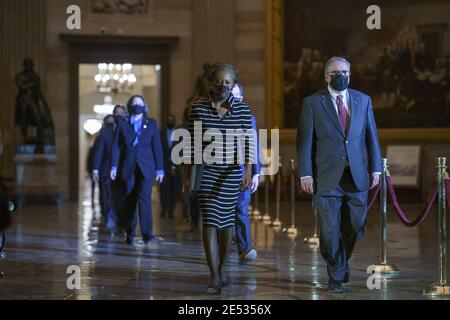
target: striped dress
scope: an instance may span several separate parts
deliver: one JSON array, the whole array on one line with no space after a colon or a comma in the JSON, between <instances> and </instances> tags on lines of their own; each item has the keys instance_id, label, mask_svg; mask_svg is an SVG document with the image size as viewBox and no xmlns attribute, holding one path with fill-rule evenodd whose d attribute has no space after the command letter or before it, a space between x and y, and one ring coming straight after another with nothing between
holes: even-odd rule
<instances>
[{"instance_id":1,"label":"striped dress","mask_svg":"<svg viewBox=\"0 0 450 320\"><path fill-rule=\"evenodd\" d=\"M222 119L209 98L201 98L192 105L189 121L189 131L194 142L191 148L191 160L198 165L200 160L203 168L198 196L203 225L220 229L234 227L237 201L243 178L240 162L244 160L252 162L254 155L254 143L250 110L246 104L234 100L232 95L227 102L230 107ZM238 142L241 138L239 145L245 146L243 151L244 159L238 155ZM201 131L198 127L201 122Z\"/></svg>"}]
</instances>

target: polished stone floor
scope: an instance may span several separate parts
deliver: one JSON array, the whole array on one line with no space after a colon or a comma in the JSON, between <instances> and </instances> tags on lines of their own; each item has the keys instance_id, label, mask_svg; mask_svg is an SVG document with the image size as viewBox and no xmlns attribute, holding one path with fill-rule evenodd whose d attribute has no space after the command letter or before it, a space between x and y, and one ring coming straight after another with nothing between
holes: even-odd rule
<instances>
[{"instance_id":1,"label":"polished stone floor","mask_svg":"<svg viewBox=\"0 0 450 320\"><path fill-rule=\"evenodd\" d=\"M393 213L389 215L389 261L400 269L399 276L383 279L380 289L368 290L366 283L369 276L366 272L368 266L379 261L379 237L377 204L369 214L367 236L357 245L352 262L352 276L345 295L328 294L326 269L317 247L304 244L303 238L311 234L311 218L310 205L306 202L298 202L296 213L300 233L296 239L290 239L284 232L278 232L259 221L252 221L254 244L259 256L254 264L243 266L239 265L235 247L232 253L228 269L232 283L218 295L207 295L206 290L208 271L199 232L192 233L178 211L175 220L159 219L158 204L155 200L155 229L162 239L157 249L134 248L125 244L122 236L113 236L106 232L100 221L98 203L93 204L86 195L84 200L79 204L64 203L60 209L50 206L29 205L15 213L15 226L8 231L6 254L0 261L0 269L6 274L0 281L0 299L237 299L392 299L430 299L422 295L422 290L438 279L438 251L436 210L419 228L405 228ZM67 288L68 266L80 266L81 274L81 290L71 290ZM288 203L281 203L281 220L287 223L289 208ZM422 206L416 205L403 206L410 216L415 216ZM270 204L273 213L276 205Z\"/></svg>"}]
</instances>

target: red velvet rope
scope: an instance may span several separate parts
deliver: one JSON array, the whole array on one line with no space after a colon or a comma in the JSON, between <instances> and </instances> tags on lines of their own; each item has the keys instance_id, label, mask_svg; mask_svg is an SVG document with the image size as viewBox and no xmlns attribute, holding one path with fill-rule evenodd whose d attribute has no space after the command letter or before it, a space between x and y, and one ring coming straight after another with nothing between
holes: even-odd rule
<instances>
[{"instance_id":1,"label":"red velvet rope","mask_svg":"<svg viewBox=\"0 0 450 320\"><path fill-rule=\"evenodd\" d=\"M399 217L401 222L408 227L413 227L418 225L423 222L430 212L437 195L438 191L438 185L436 181L433 182L432 188L429 193L426 200L425 205L422 211L418 217L414 221L410 221L406 215L401 208L396 195L390 176L387 176L387 184L389 192L395 211Z\"/></svg>"},{"instance_id":2,"label":"red velvet rope","mask_svg":"<svg viewBox=\"0 0 450 320\"><path fill-rule=\"evenodd\" d=\"M412 227L416 226L424 221L431 211L433 203L437 196L438 189L438 185L436 181L434 182L425 202L424 208L418 217L414 221L410 221L406 215L401 208L396 195L392 181L390 176L387 176L387 185L388 189L395 211L399 217L401 221L405 226ZM371 192L368 202L368 211L372 208L375 203L380 191L381 183L379 183ZM295 185L297 192L302 193L300 179L296 171L291 169L291 173L294 179ZM444 180L446 191L447 208L450 208L450 179Z\"/></svg>"}]
</instances>

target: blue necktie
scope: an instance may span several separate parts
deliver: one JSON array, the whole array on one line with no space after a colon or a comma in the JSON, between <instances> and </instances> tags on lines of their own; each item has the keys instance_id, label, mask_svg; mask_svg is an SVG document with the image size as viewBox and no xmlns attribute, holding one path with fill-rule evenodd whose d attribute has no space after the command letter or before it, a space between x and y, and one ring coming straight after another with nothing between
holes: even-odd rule
<instances>
[{"instance_id":1,"label":"blue necktie","mask_svg":"<svg viewBox=\"0 0 450 320\"><path fill-rule=\"evenodd\" d=\"M134 141L133 142L133 146L136 146L138 143L138 141L140 133L140 120L136 121L133 122L133 119L132 122L136 136L135 137Z\"/></svg>"}]
</instances>

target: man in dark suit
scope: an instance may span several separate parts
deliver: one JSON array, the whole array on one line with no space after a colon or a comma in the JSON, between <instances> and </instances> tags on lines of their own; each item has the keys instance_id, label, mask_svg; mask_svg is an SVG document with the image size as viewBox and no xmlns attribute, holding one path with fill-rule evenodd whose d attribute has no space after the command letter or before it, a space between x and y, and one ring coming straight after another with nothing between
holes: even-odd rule
<instances>
[{"instance_id":1,"label":"man in dark suit","mask_svg":"<svg viewBox=\"0 0 450 320\"><path fill-rule=\"evenodd\" d=\"M127 118L127 112L124 106L120 105L116 105L113 111L113 115L109 115L104 118L104 125L94 143L92 161L92 176L94 181L99 183L100 195L100 202L102 215L106 220L106 228L113 232L117 232L119 221L119 214L121 213L124 202L124 191L119 189L123 189L123 182L119 179L112 181L110 176L112 143L117 120L118 118Z\"/></svg>"},{"instance_id":2,"label":"man in dark suit","mask_svg":"<svg viewBox=\"0 0 450 320\"><path fill-rule=\"evenodd\" d=\"M172 149L175 144L172 140L172 136L176 126L176 119L174 115L170 114L167 120L166 127L161 130L161 138L164 160L164 165L165 177L160 187L161 213L161 217L164 217L167 212L170 219L173 219L176 206L176 202L178 195L181 191L182 186L180 173L171 159L171 155Z\"/></svg>"},{"instance_id":3,"label":"man in dark suit","mask_svg":"<svg viewBox=\"0 0 450 320\"><path fill-rule=\"evenodd\" d=\"M112 181L111 188L112 206L115 217L116 227L115 231L119 233L123 232L124 224L124 209L126 198L126 184L124 180L118 177ZM115 131L117 127L116 123L121 119L124 119L125 121L129 121L129 115L127 109L122 105L116 105L113 111L113 115L115 120L114 131ZM111 152L112 150L112 143L111 145ZM120 159L118 163L121 163Z\"/></svg>"},{"instance_id":4,"label":"man in dark suit","mask_svg":"<svg viewBox=\"0 0 450 320\"><path fill-rule=\"evenodd\" d=\"M350 76L350 64L345 58L333 57L328 60L325 67L325 79L328 84L327 88L304 99L297 132L298 171L301 178L301 187L304 192L314 195L313 200L319 211L321 222L320 247L321 253L327 264L330 291L336 293L344 292L343 283L348 282L350 270L349 262L355 242L363 236L366 222L368 190L379 184L379 177L382 170L379 141L370 97L358 91L348 88Z\"/></svg>"},{"instance_id":5,"label":"man in dark suit","mask_svg":"<svg viewBox=\"0 0 450 320\"><path fill-rule=\"evenodd\" d=\"M93 163L95 148L95 143L98 137L98 135L95 139L93 144L89 147L88 154L86 160L86 170L89 176L90 183L90 187L91 205L94 209L95 205L95 190L96 182L93 175Z\"/></svg>"},{"instance_id":6,"label":"man in dark suit","mask_svg":"<svg viewBox=\"0 0 450 320\"><path fill-rule=\"evenodd\" d=\"M103 121L103 127L100 132L95 141L93 148L92 175L93 180L99 184L101 214L107 220L107 229L114 229L115 227L112 213L111 198L111 183L112 181L110 177L111 160L111 152L115 123L113 115L107 115Z\"/></svg>"},{"instance_id":7,"label":"man in dark suit","mask_svg":"<svg viewBox=\"0 0 450 320\"><path fill-rule=\"evenodd\" d=\"M98 182L100 189L100 204L102 215L103 217L107 218L108 214L111 209L111 180L110 176L111 160L111 150L114 131L114 117L111 115L107 115L103 120L103 126L94 142L92 160L92 177L95 182Z\"/></svg>"},{"instance_id":8,"label":"man in dark suit","mask_svg":"<svg viewBox=\"0 0 450 320\"><path fill-rule=\"evenodd\" d=\"M7 229L11 226L12 221L11 217L11 213L15 210L15 205L9 198L8 194L7 189L2 180L0 178L0 258L3 258L4 256L3 250L6 244L6 237L5 233ZM0 268L0 281L4 274Z\"/></svg>"},{"instance_id":9,"label":"man in dark suit","mask_svg":"<svg viewBox=\"0 0 450 320\"><path fill-rule=\"evenodd\" d=\"M152 188L155 178L160 184L164 178L163 158L160 134L155 120L151 119L146 116L148 108L144 98L141 96L132 96L127 104L127 108L130 114L130 120L120 119L117 124L112 147L112 162L111 177L114 181L118 176L126 181L126 195L124 224L127 236L126 243L134 245L135 229L137 222L136 208L139 209L140 226L144 243L151 247L157 242L157 238L153 233L153 224L151 200Z\"/></svg>"},{"instance_id":10,"label":"man in dark suit","mask_svg":"<svg viewBox=\"0 0 450 320\"><path fill-rule=\"evenodd\" d=\"M2 254L6 241L5 231L11 226L12 221L11 217L11 213L15 210L16 206L10 199L8 191L6 186L0 177L0 255ZM4 275L0 270L0 278ZM3 149L0 149L0 156L3 152Z\"/></svg>"},{"instance_id":11,"label":"man in dark suit","mask_svg":"<svg viewBox=\"0 0 450 320\"><path fill-rule=\"evenodd\" d=\"M189 194L182 192L181 195L183 206L183 216L186 220L190 218L191 227L189 231L194 232L198 231L199 227L200 214L199 203L197 192L199 190L202 171L200 168L200 165L192 165L191 174L191 186L192 192ZM184 109L183 116L183 122L176 129L183 129L188 130L188 123L191 106L189 105ZM180 175L182 176L183 169L183 165L179 165L177 169ZM183 138L182 136L176 144L183 143ZM186 102L189 103L190 99Z\"/></svg>"}]
</instances>

